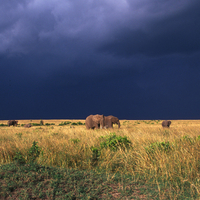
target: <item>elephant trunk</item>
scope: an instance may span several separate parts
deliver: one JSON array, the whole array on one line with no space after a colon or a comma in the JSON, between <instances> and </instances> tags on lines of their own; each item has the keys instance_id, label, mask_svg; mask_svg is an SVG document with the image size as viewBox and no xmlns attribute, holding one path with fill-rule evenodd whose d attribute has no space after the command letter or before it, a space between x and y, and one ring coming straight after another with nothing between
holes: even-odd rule
<instances>
[{"instance_id":1,"label":"elephant trunk","mask_svg":"<svg viewBox=\"0 0 200 200\"><path fill-rule=\"evenodd\" d=\"M105 116L103 114L102 117L100 121L100 129L103 129L105 125Z\"/></svg>"},{"instance_id":2,"label":"elephant trunk","mask_svg":"<svg viewBox=\"0 0 200 200\"><path fill-rule=\"evenodd\" d=\"M118 122L118 130L120 127L120 122Z\"/></svg>"}]
</instances>

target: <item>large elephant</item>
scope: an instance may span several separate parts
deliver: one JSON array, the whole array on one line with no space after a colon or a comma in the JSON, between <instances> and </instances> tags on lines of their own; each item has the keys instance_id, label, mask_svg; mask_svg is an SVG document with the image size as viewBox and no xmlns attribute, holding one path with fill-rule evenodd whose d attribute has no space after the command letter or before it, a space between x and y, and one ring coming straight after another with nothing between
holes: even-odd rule
<instances>
[{"instance_id":1,"label":"large elephant","mask_svg":"<svg viewBox=\"0 0 200 200\"><path fill-rule=\"evenodd\" d=\"M13 120L9 120L8 122L8 126L13 125L13 126L17 126L18 122L19 121Z\"/></svg>"},{"instance_id":2,"label":"large elephant","mask_svg":"<svg viewBox=\"0 0 200 200\"><path fill-rule=\"evenodd\" d=\"M165 127L163 128L168 127L169 128L171 124L171 121L167 120L166 120L162 122L162 127Z\"/></svg>"},{"instance_id":3,"label":"large elephant","mask_svg":"<svg viewBox=\"0 0 200 200\"><path fill-rule=\"evenodd\" d=\"M118 128L120 128L120 123L118 118L114 116L110 115L111 116L105 116L105 126L103 127L108 128L113 128L113 124L118 124Z\"/></svg>"},{"instance_id":4,"label":"large elephant","mask_svg":"<svg viewBox=\"0 0 200 200\"><path fill-rule=\"evenodd\" d=\"M86 119L85 124L87 129L92 129L97 128L95 129L103 128L105 125L104 119L104 115L100 115L96 114L97 115L89 115Z\"/></svg>"}]
</instances>

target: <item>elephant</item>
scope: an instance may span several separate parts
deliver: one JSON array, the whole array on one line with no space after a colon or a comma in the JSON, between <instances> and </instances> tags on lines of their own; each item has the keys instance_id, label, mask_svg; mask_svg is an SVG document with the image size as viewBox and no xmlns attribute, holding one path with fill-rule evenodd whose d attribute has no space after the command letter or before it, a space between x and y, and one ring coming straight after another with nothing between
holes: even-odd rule
<instances>
[{"instance_id":1,"label":"elephant","mask_svg":"<svg viewBox=\"0 0 200 200\"><path fill-rule=\"evenodd\" d=\"M171 121L167 120L166 120L162 122L162 126L163 128L168 127L169 128L171 124Z\"/></svg>"},{"instance_id":2,"label":"elephant","mask_svg":"<svg viewBox=\"0 0 200 200\"><path fill-rule=\"evenodd\" d=\"M13 120L9 120L8 122L8 126L13 125L13 126L17 126L18 122L19 121Z\"/></svg>"},{"instance_id":3,"label":"elephant","mask_svg":"<svg viewBox=\"0 0 200 200\"><path fill-rule=\"evenodd\" d=\"M105 116L105 124L104 128L113 128L113 124L118 124L118 128L120 128L120 123L118 118L114 116L110 115L111 116Z\"/></svg>"},{"instance_id":4,"label":"elephant","mask_svg":"<svg viewBox=\"0 0 200 200\"><path fill-rule=\"evenodd\" d=\"M85 121L86 129L92 129L96 128L97 129L101 128L101 129L105 126L105 122L103 121L105 121L104 117L105 119L104 115L101 115L98 114L94 115L89 115L86 119Z\"/></svg>"},{"instance_id":5,"label":"elephant","mask_svg":"<svg viewBox=\"0 0 200 200\"><path fill-rule=\"evenodd\" d=\"M30 128L32 126L29 122L29 124L25 124L24 127L26 128Z\"/></svg>"}]
</instances>

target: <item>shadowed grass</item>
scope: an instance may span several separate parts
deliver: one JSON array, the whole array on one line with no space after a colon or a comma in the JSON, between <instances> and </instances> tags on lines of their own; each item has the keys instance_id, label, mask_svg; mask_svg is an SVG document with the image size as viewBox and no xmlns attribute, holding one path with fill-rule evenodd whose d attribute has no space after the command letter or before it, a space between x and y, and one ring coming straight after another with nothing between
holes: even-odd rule
<instances>
[{"instance_id":1,"label":"shadowed grass","mask_svg":"<svg viewBox=\"0 0 200 200\"><path fill-rule=\"evenodd\" d=\"M107 174L103 172L99 173L92 170L88 170L66 169L49 167L45 166L41 166L37 164L28 164L20 166L13 163L14 164L10 164L4 165L0 167L0 198L3 199L124 199L131 198L146 199L152 197L156 197L156 185L152 184L147 186L145 180L139 179L135 179L131 176L118 174Z\"/></svg>"}]
</instances>

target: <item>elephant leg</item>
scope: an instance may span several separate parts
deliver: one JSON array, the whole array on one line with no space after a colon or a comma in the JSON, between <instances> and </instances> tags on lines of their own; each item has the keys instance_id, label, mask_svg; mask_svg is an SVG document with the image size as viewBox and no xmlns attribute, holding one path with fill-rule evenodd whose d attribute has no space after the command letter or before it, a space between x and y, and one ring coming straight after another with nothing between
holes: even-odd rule
<instances>
[{"instance_id":1,"label":"elephant leg","mask_svg":"<svg viewBox=\"0 0 200 200\"><path fill-rule=\"evenodd\" d=\"M120 122L118 122L118 130L120 127Z\"/></svg>"},{"instance_id":2,"label":"elephant leg","mask_svg":"<svg viewBox=\"0 0 200 200\"><path fill-rule=\"evenodd\" d=\"M94 125L96 129L99 129L100 127L101 126L97 123L94 124Z\"/></svg>"},{"instance_id":3,"label":"elephant leg","mask_svg":"<svg viewBox=\"0 0 200 200\"><path fill-rule=\"evenodd\" d=\"M111 121L109 122L108 123L108 128L113 128L113 125Z\"/></svg>"},{"instance_id":4,"label":"elephant leg","mask_svg":"<svg viewBox=\"0 0 200 200\"><path fill-rule=\"evenodd\" d=\"M109 126L107 125L105 125L104 128L105 129L109 128Z\"/></svg>"},{"instance_id":5,"label":"elephant leg","mask_svg":"<svg viewBox=\"0 0 200 200\"><path fill-rule=\"evenodd\" d=\"M90 128L88 124L86 122L85 126L86 124L86 129L89 130L89 128Z\"/></svg>"},{"instance_id":6,"label":"elephant leg","mask_svg":"<svg viewBox=\"0 0 200 200\"><path fill-rule=\"evenodd\" d=\"M113 123L111 123L111 128L113 128Z\"/></svg>"}]
</instances>

